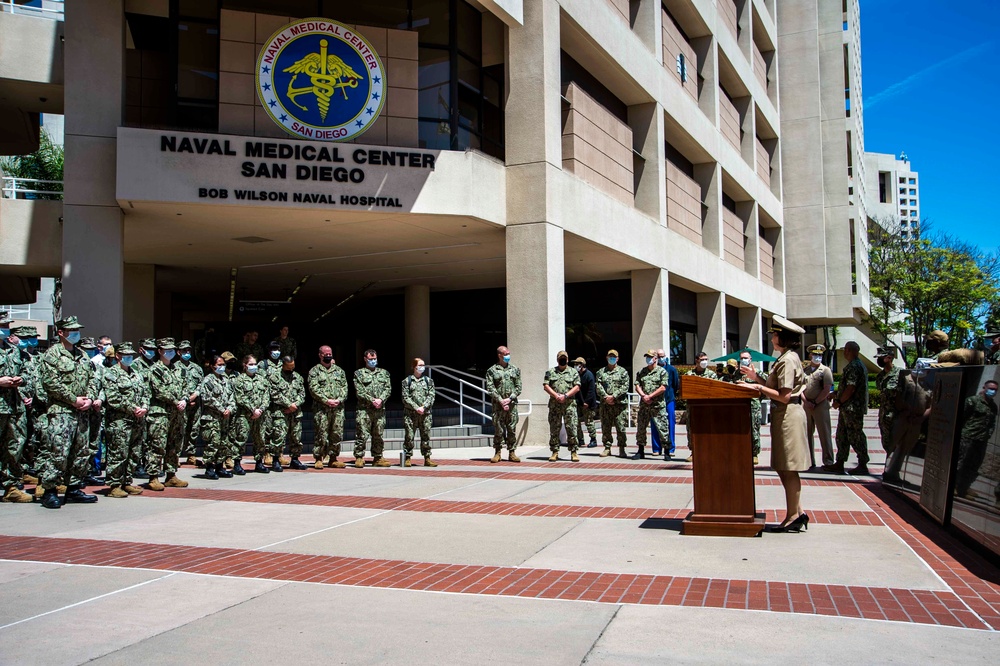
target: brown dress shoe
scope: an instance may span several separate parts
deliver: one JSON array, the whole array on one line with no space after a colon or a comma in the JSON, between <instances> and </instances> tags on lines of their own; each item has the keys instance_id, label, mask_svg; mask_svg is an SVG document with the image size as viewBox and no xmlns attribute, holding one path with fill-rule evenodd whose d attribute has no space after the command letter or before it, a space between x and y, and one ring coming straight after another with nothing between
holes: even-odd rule
<instances>
[{"instance_id":1,"label":"brown dress shoe","mask_svg":"<svg viewBox=\"0 0 1000 666\"><path fill-rule=\"evenodd\" d=\"M500 462L501 458L501 449L495 449L495 453L494 455L490 460L491 463L496 463Z\"/></svg>"},{"instance_id":2,"label":"brown dress shoe","mask_svg":"<svg viewBox=\"0 0 1000 666\"><path fill-rule=\"evenodd\" d=\"M181 488L188 487L189 483L186 481L179 479L175 474L169 473L166 478L164 482L164 487L172 487Z\"/></svg>"},{"instance_id":3,"label":"brown dress shoe","mask_svg":"<svg viewBox=\"0 0 1000 666\"><path fill-rule=\"evenodd\" d=\"M362 458L356 458L355 460L354 467L357 468L364 468L365 464L364 459Z\"/></svg>"},{"instance_id":4,"label":"brown dress shoe","mask_svg":"<svg viewBox=\"0 0 1000 666\"><path fill-rule=\"evenodd\" d=\"M432 461L430 456L425 456L424 459L424 466L427 467L436 467L439 465L438 464Z\"/></svg>"},{"instance_id":5,"label":"brown dress shoe","mask_svg":"<svg viewBox=\"0 0 1000 666\"><path fill-rule=\"evenodd\" d=\"M139 487L132 485L126 485L122 488L127 494L132 495L140 495L143 493L143 489Z\"/></svg>"},{"instance_id":6,"label":"brown dress shoe","mask_svg":"<svg viewBox=\"0 0 1000 666\"><path fill-rule=\"evenodd\" d=\"M345 463L335 458L331 458L328 463L328 467L342 469L346 467Z\"/></svg>"},{"instance_id":7,"label":"brown dress shoe","mask_svg":"<svg viewBox=\"0 0 1000 666\"><path fill-rule=\"evenodd\" d=\"M508 450L508 461L510 462L517 463L521 462L520 458L516 455L514 451L510 450Z\"/></svg>"},{"instance_id":8,"label":"brown dress shoe","mask_svg":"<svg viewBox=\"0 0 1000 666\"><path fill-rule=\"evenodd\" d=\"M159 481L158 477L152 477L152 475L146 485L152 491L161 492L164 490L165 486Z\"/></svg>"}]
</instances>

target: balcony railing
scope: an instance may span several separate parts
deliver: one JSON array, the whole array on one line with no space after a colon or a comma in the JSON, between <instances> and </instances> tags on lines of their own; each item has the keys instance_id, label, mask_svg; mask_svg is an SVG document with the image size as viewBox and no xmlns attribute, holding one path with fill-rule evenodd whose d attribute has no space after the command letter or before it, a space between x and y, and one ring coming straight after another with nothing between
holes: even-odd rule
<instances>
[{"instance_id":1,"label":"balcony railing","mask_svg":"<svg viewBox=\"0 0 1000 666\"><path fill-rule=\"evenodd\" d=\"M3 176L2 181L2 198L9 199L30 199L63 200L63 180L44 180Z\"/></svg>"},{"instance_id":2,"label":"balcony railing","mask_svg":"<svg viewBox=\"0 0 1000 666\"><path fill-rule=\"evenodd\" d=\"M64 0L23 0L19 2L12 0L0 0L0 13L8 13L33 16L60 21L64 20Z\"/></svg>"}]
</instances>

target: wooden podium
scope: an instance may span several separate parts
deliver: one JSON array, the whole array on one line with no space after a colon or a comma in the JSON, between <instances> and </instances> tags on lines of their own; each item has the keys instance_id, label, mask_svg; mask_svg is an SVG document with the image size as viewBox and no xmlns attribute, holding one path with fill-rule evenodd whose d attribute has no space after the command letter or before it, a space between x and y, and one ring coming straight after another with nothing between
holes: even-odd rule
<instances>
[{"instance_id":1,"label":"wooden podium","mask_svg":"<svg viewBox=\"0 0 1000 666\"><path fill-rule=\"evenodd\" d=\"M741 385L689 375L681 376L681 397L686 400L688 413L688 432L696 435L693 469L694 509L682 523L681 535L753 537L761 533L765 523L764 513L756 513L750 429L750 401L759 395L756 390Z\"/></svg>"}]
</instances>

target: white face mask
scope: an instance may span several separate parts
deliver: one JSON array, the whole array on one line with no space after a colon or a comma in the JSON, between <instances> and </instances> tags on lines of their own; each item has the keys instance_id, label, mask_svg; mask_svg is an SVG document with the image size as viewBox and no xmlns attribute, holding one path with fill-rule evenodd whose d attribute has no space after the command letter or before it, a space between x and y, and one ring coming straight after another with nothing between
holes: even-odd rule
<instances>
[{"instance_id":1,"label":"white face mask","mask_svg":"<svg viewBox=\"0 0 1000 666\"><path fill-rule=\"evenodd\" d=\"M751 359L745 359L741 358L740 361L740 365L743 366L750 366L751 362Z\"/></svg>"},{"instance_id":2,"label":"white face mask","mask_svg":"<svg viewBox=\"0 0 1000 666\"><path fill-rule=\"evenodd\" d=\"M822 358L824 358L820 355L814 355L810 358L814 364L818 365L822 363Z\"/></svg>"},{"instance_id":3,"label":"white face mask","mask_svg":"<svg viewBox=\"0 0 1000 666\"><path fill-rule=\"evenodd\" d=\"M703 360L699 362L699 366L703 369L707 368L709 364L709 361L705 360Z\"/></svg>"},{"instance_id":4,"label":"white face mask","mask_svg":"<svg viewBox=\"0 0 1000 666\"><path fill-rule=\"evenodd\" d=\"M418 376L422 375L424 373L425 367L424 365L419 365L415 366L415 371Z\"/></svg>"}]
</instances>

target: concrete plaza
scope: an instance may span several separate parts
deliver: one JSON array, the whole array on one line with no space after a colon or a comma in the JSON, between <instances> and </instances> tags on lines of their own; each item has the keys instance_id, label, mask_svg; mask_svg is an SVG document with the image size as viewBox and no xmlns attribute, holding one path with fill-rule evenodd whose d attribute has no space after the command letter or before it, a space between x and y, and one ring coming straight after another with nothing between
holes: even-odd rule
<instances>
[{"instance_id":1,"label":"concrete plaza","mask_svg":"<svg viewBox=\"0 0 1000 666\"><path fill-rule=\"evenodd\" d=\"M582 449L582 463L547 463L545 448L525 447L521 464L488 464L489 448L441 450L438 468L315 470L207 481L193 467L182 470L191 487L47 511L36 505L0 505L0 662L14 664L265 662L430 663L785 663L995 663L1000 625L1000 573L880 486L875 478L805 474L803 504L811 518L808 532L747 539L680 536L678 529L693 502L690 464L598 458L599 449ZM757 477L757 505L773 523L782 513L783 492L768 464L767 427ZM879 472L884 456L873 420L869 429L873 472Z\"/></svg>"}]
</instances>

